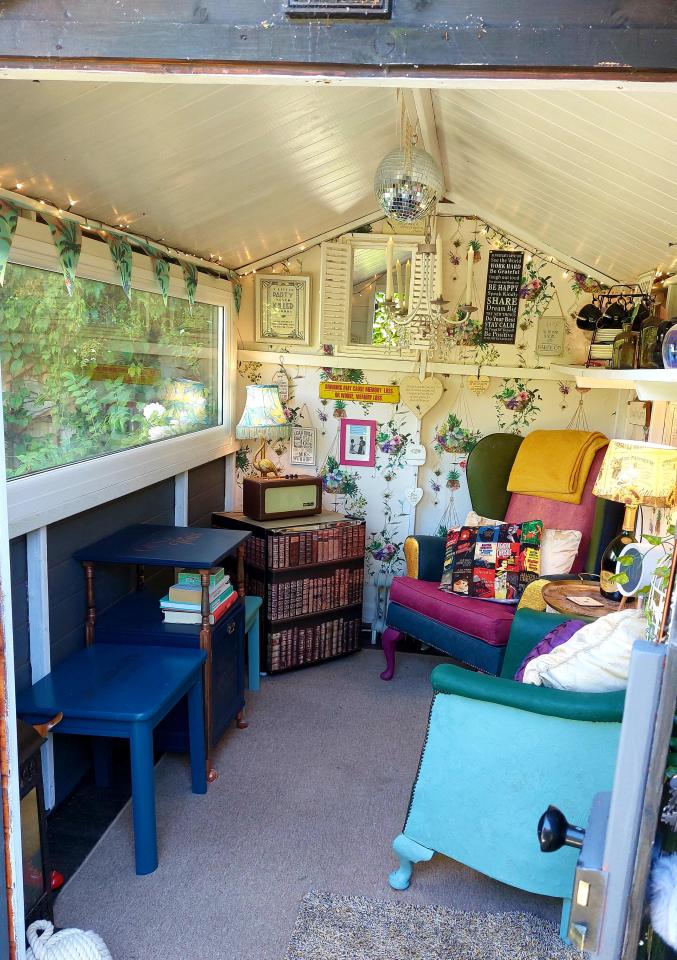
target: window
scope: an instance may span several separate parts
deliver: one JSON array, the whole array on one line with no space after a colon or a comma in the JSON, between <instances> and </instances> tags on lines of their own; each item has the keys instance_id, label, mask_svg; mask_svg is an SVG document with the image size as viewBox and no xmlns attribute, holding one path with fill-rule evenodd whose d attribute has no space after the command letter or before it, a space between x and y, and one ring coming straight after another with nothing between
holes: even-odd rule
<instances>
[{"instance_id":1,"label":"window","mask_svg":"<svg viewBox=\"0 0 677 960\"><path fill-rule=\"evenodd\" d=\"M220 351L223 307L196 302L191 313L187 300L169 296L166 308L160 294L134 289L130 303L119 284L77 278L72 298L67 295L61 274L19 264L9 264L0 294L0 348L4 393L5 447L8 478L16 478L118 452L175 436L193 433L223 424Z\"/></svg>"}]
</instances>

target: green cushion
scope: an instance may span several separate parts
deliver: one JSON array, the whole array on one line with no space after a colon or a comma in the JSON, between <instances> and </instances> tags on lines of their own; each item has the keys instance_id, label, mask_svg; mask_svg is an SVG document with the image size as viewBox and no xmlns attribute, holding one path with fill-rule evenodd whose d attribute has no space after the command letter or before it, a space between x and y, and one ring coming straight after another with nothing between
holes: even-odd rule
<instances>
[{"instance_id":1,"label":"green cushion","mask_svg":"<svg viewBox=\"0 0 677 960\"><path fill-rule=\"evenodd\" d=\"M512 495L506 489L509 476L518 450L524 438L513 434L496 433L484 437L474 448L468 458L466 469L467 484L473 509L480 515L500 520L504 518Z\"/></svg>"},{"instance_id":2,"label":"green cushion","mask_svg":"<svg viewBox=\"0 0 677 960\"><path fill-rule=\"evenodd\" d=\"M500 677L492 677L447 664L436 667L432 673L431 680L435 693L450 694L485 702L490 702L534 713L580 721L615 722L620 723L622 719L625 693L621 691L610 693L579 693L520 683Z\"/></svg>"}]
</instances>

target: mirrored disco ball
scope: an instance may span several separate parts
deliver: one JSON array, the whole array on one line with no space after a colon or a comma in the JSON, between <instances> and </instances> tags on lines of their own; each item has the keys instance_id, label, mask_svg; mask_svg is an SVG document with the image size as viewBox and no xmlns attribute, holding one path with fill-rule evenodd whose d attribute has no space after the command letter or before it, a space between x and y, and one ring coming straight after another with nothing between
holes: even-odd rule
<instances>
[{"instance_id":1,"label":"mirrored disco ball","mask_svg":"<svg viewBox=\"0 0 677 960\"><path fill-rule=\"evenodd\" d=\"M408 223L414 222L428 214L442 194L443 188L442 170L430 154L417 148L411 148L409 165L404 149L399 148L387 154L381 162L375 175L374 186L375 195L387 215L399 222Z\"/></svg>"}]
</instances>

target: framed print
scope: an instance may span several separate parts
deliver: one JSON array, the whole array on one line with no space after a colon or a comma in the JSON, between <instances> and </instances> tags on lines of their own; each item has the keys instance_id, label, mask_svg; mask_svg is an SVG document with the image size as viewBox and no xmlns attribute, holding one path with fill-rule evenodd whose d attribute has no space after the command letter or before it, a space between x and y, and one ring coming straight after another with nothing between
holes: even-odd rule
<instances>
[{"instance_id":1,"label":"framed print","mask_svg":"<svg viewBox=\"0 0 677 960\"><path fill-rule=\"evenodd\" d=\"M256 338L258 342L274 345L309 345L310 290L310 277L272 274L256 274Z\"/></svg>"},{"instance_id":2,"label":"framed print","mask_svg":"<svg viewBox=\"0 0 677 960\"><path fill-rule=\"evenodd\" d=\"M356 466L375 466L375 444L377 425L376 421L364 420L342 419L340 423L340 452L339 459L341 465Z\"/></svg>"},{"instance_id":3,"label":"framed print","mask_svg":"<svg viewBox=\"0 0 677 960\"><path fill-rule=\"evenodd\" d=\"M292 428L290 443L290 464L304 466L316 464L316 430L314 427L294 426Z\"/></svg>"}]
</instances>

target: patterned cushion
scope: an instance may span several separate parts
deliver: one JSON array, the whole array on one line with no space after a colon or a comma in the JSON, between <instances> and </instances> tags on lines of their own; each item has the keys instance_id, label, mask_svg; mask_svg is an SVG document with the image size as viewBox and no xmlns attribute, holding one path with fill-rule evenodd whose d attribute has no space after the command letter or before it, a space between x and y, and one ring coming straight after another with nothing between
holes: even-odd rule
<instances>
[{"instance_id":1,"label":"patterned cushion","mask_svg":"<svg viewBox=\"0 0 677 960\"><path fill-rule=\"evenodd\" d=\"M516 524L487 525L475 527L467 526L451 529L448 534L443 574L440 586L441 590L468 597L512 603L517 603L527 584L538 577L540 568L540 543L544 526L539 519Z\"/></svg>"}]
</instances>

